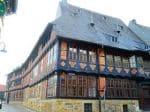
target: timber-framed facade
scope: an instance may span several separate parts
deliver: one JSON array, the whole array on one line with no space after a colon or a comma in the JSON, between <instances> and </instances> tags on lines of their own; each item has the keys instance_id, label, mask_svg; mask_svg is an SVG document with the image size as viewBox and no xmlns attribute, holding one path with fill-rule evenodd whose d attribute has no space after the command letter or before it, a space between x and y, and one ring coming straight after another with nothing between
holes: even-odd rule
<instances>
[{"instance_id":1,"label":"timber-framed facade","mask_svg":"<svg viewBox=\"0 0 150 112\"><path fill-rule=\"evenodd\" d=\"M150 98L150 82L149 84L150 76L150 56L147 50L141 50L146 44L124 24L121 20L92 12L64 3L60 3L58 17L54 22L48 24L43 33L25 62L21 67L8 74L7 85L7 95L8 101L13 102L18 101L22 103L23 105L40 112L70 112L68 111L77 112L101 112L108 111L123 112L130 111L139 112L139 108L141 109L150 108L142 106L147 100L147 105L149 105Z\"/></svg>"}]
</instances>

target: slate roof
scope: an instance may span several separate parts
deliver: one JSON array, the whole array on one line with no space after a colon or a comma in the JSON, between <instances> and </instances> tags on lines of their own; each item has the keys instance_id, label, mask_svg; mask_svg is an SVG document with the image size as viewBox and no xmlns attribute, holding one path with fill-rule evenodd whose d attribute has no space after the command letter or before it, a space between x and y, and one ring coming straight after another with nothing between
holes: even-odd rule
<instances>
[{"instance_id":1,"label":"slate roof","mask_svg":"<svg viewBox=\"0 0 150 112\"><path fill-rule=\"evenodd\" d=\"M128 27L136 34L148 45L150 46L150 27L145 26L138 24L137 24L135 20L131 20L133 21L130 21Z\"/></svg>"},{"instance_id":2,"label":"slate roof","mask_svg":"<svg viewBox=\"0 0 150 112\"><path fill-rule=\"evenodd\" d=\"M112 47L124 49L129 50L140 50L143 48L143 44L144 42L134 33L123 23L124 22L117 18L116 18L101 14L96 13L85 9L74 6L66 3L60 2L58 9L57 18L53 23L55 27L54 28L55 32L56 30L56 35L64 37L68 39L70 39L88 42L93 43L100 45L110 46ZM118 38L118 42L112 42L111 39L112 37L116 37Z\"/></svg>"}]
</instances>

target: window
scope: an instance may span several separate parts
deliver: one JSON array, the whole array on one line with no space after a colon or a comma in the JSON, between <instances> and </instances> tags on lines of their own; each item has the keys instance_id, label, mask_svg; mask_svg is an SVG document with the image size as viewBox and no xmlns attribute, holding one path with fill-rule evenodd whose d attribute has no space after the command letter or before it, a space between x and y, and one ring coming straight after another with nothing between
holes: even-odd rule
<instances>
[{"instance_id":1,"label":"window","mask_svg":"<svg viewBox=\"0 0 150 112\"><path fill-rule=\"evenodd\" d=\"M48 56L48 65L50 65L54 63L57 59L57 48L58 48L57 44L58 43L54 44L54 46L49 49Z\"/></svg>"},{"instance_id":2,"label":"window","mask_svg":"<svg viewBox=\"0 0 150 112\"><path fill-rule=\"evenodd\" d=\"M122 67L121 57L119 56L114 56L115 63L115 67Z\"/></svg>"},{"instance_id":3,"label":"window","mask_svg":"<svg viewBox=\"0 0 150 112\"><path fill-rule=\"evenodd\" d=\"M84 106L84 112L92 112L92 103L85 103Z\"/></svg>"},{"instance_id":4,"label":"window","mask_svg":"<svg viewBox=\"0 0 150 112\"><path fill-rule=\"evenodd\" d=\"M114 66L113 57L112 55L106 55L106 62L107 66Z\"/></svg>"},{"instance_id":5,"label":"window","mask_svg":"<svg viewBox=\"0 0 150 112\"><path fill-rule=\"evenodd\" d=\"M96 63L96 52L92 51L89 51L89 63Z\"/></svg>"},{"instance_id":6,"label":"window","mask_svg":"<svg viewBox=\"0 0 150 112\"><path fill-rule=\"evenodd\" d=\"M125 57L122 58L123 63L123 67L126 68L130 68L129 58Z\"/></svg>"},{"instance_id":7,"label":"window","mask_svg":"<svg viewBox=\"0 0 150 112\"><path fill-rule=\"evenodd\" d=\"M144 68L146 69L150 69L150 61L148 60L144 60Z\"/></svg>"},{"instance_id":8,"label":"window","mask_svg":"<svg viewBox=\"0 0 150 112\"><path fill-rule=\"evenodd\" d=\"M137 57L137 63L138 67L142 67L143 68L144 67L143 58L141 57Z\"/></svg>"},{"instance_id":9,"label":"window","mask_svg":"<svg viewBox=\"0 0 150 112\"><path fill-rule=\"evenodd\" d=\"M77 75L68 74L68 81L67 86L68 84L67 91L67 96L77 96Z\"/></svg>"},{"instance_id":10,"label":"window","mask_svg":"<svg viewBox=\"0 0 150 112\"><path fill-rule=\"evenodd\" d=\"M43 65L44 67L44 61L43 60L44 56L41 60L41 62L40 71L43 72L43 67L44 69Z\"/></svg>"},{"instance_id":11,"label":"window","mask_svg":"<svg viewBox=\"0 0 150 112\"><path fill-rule=\"evenodd\" d=\"M87 97L87 77L85 76L79 76L78 79L78 96L81 97Z\"/></svg>"},{"instance_id":12,"label":"window","mask_svg":"<svg viewBox=\"0 0 150 112\"><path fill-rule=\"evenodd\" d=\"M123 112L128 112L129 108L128 110L128 105L123 105Z\"/></svg>"},{"instance_id":13,"label":"window","mask_svg":"<svg viewBox=\"0 0 150 112\"><path fill-rule=\"evenodd\" d=\"M74 74L70 73L72 74L68 73L69 74L62 73L60 77L60 96L64 97L68 96L66 97L96 97L96 77L90 76L80 75L82 74L78 75Z\"/></svg>"},{"instance_id":14,"label":"window","mask_svg":"<svg viewBox=\"0 0 150 112\"><path fill-rule=\"evenodd\" d=\"M82 62L87 62L87 51L85 50L81 50L80 48L79 53L79 60Z\"/></svg>"},{"instance_id":15,"label":"window","mask_svg":"<svg viewBox=\"0 0 150 112\"><path fill-rule=\"evenodd\" d=\"M89 75L88 80L88 96L91 97L96 97L96 78L94 77L90 77Z\"/></svg>"},{"instance_id":16,"label":"window","mask_svg":"<svg viewBox=\"0 0 150 112\"><path fill-rule=\"evenodd\" d=\"M21 75L21 71L19 71L15 73L15 76Z\"/></svg>"},{"instance_id":17,"label":"window","mask_svg":"<svg viewBox=\"0 0 150 112\"><path fill-rule=\"evenodd\" d=\"M66 78L66 74L64 72L60 77L60 95L62 96L66 96L66 80L67 82Z\"/></svg>"},{"instance_id":18,"label":"window","mask_svg":"<svg viewBox=\"0 0 150 112\"><path fill-rule=\"evenodd\" d=\"M57 44L56 42L53 48L53 61L54 63L57 59L57 53L58 49Z\"/></svg>"},{"instance_id":19,"label":"window","mask_svg":"<svg viewBox=\"0 0 150 112\"><path fill-rule=\"evenodd\" d=\"M145 45L145 49L148 49L149 47L146 43Z\"/></svg>"},{"instance_id":20,"label":"window","mask_svg":"<svg viewBox=\"0 0 150 112\"><path fill-rule=\"evenodd\" d=\"M16 86L21 84L21 79L17 79L16 81L15 79L14 86Z\"/></svg>"},{"instance_id":21,"label":"window","mask_svg":"<svg viewBox=\"0 0 150 112\"><path fill-rule=\"evenodd\" d=\"M131 68L135 68L136 66L136 60L135 56L131 56L133 57L130 57L130 66Z\"/></svg>"},{"instance_id":22,"label":"window","mask_svg":"<svg viewBox=\"0 0 150 112\"><path fill-rule=\"evenodd\" d=\"M51 76L48 80L48 86L47 93L47 97L51 97L56 96L56 89L57 79L57 75L53 75L55 76Z\"/></svg>"},{"instance_id":23,"label":"window","mask_svg":"<svg viewBox=\"0 0 150 112\"><path fill-rule=\"evenodd\" d=\"M118 38L113 36L112 37L112 42L116 42L114 43L118 42Z\"/></svg>"},{"instance_id":24,"label":"window","mask_svg":"<svg viewBox=\"0 0 150 112\"><path fill-rule=\"evenodd\" d=\"M51 65L52 63L52 56L53 58L52 53L52 48L50 48L48 54L48 65Z\"/></svg>"},{"instance_id":25,"label":"window","mask_svg":"<svg viewBox=\"0 0 150 112\"><path fill-rule=\"evenodd\" d=\"M69 50L69 59L75 61L77 58L77 49L72 47L70 47Z\"/></svg>"},{"instance_id":26,"label":"window","mask_svg":"<svg viewBox=\"0 0 150 112\"><path fill-rule=\"evenodd\" d=\"M108 98L115 98L113 97L122 98L129 98L129 97L133 98L137 97L137 91L136 82L131 80L122 79L118 79L108 78L106 80L107 82L106 83L110 82L108 83L110 84L107 84L106 94Z\"/></svg>"},{"instance_id":27,"label":"window","mask_svg":"<svg viewBox=\"0 0 150 112\"><path fill-rule=\"evenodd\" d=\"M38 63L34 68L32 72L32 78L36 77L38 74Z\"/></svg>"},{"instance_id":28,"label":"window","mask_svg":"<svg viewBox=\"0 0 150 112\"><path fill-rule=\"evenodd\" d=\"M63 41L61 43L61 58L62 60L66 60L67 56L67 43Z\"/></svg>"}]
</instances>

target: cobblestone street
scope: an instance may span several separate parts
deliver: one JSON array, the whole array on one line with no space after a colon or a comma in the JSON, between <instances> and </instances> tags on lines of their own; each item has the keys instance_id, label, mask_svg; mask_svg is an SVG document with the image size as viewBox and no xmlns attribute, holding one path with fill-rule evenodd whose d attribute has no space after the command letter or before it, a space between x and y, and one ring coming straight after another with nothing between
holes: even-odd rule
<instances>
[{"instance_id":1,"label":"cobblestone street","mask_svg":"<svg viewBox=\"0 0 150 112\"><path fill-rule=\"evenodd\" d=\"M36 111L32 111L19 105L15 104L3 104L2 107L2 109L0 109L0 112L34 112Z\"/></svg>"}]
</instances>

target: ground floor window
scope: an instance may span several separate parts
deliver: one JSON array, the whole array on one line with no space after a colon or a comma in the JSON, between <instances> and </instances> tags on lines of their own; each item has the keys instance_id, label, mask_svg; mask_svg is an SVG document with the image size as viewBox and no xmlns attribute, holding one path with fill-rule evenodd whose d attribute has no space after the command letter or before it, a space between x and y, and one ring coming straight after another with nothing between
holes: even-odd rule
<instances>
[{"instance_id":1,"label":"ground floor window","mask_svg":"<svg viewBox=\"0 0 150 112\"><path fill-rule=\"evenodd\" d=\"M70 97L96 97L96 77L94 76L90 76L79 74L78 75L73 73L62 73L60 77L60 96L67 97L65 96Z\"/></svg>"},{"instance_id":2,"label":"ground floor window","mask_svg":"<svg viewBox=\"0 0 150 112\"><path fill-rule=\"evenodd\" d=\"M51 97L56 96L56 91L57 79L57 75L52 75L54 76L49 77L48 82L47 93L47 97Z\"/></svg>"},{"instance_id":3,"label":"ground floor window","mask_svg":"<svg viewBox=\"0 0 150 112\"><path fill-rule=\"evenodd\" d=\"M84 106L84 112L92 112L92 104L90 103L85 103Z\"/></svg>"},{"instance_id":4,"label":"ground floor window","mask_svg":"<svg viewBox=\"0 0 150 112\"><path fill-rule=\"evenodd\" d=\"M112 78L106 78L107 87L106 88L106 97L109 98L136 98L137 96L137 91L136 82L132 80L122 79L116 78L118 79Z\"/></svg>"}]
</instances>

